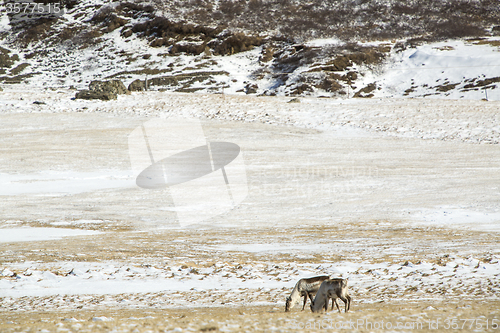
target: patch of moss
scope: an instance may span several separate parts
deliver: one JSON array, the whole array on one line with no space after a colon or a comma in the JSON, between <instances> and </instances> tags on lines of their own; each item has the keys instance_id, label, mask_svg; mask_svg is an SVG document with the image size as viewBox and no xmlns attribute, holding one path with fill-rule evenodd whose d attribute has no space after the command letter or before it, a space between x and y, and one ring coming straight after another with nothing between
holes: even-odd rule
<instances>
[{"instance_id":1,"label":"patch of moss","mask_svg":"<svg viewBox=\"0 0 500 333\"><path fill-rule=\"evenodd\" d=\"M489 78L482 80L475 81L475 83L473 79L473 83L465 84L462 91L472 90L476 89L476 90L481 87L485 87L490 85L494 83L500 82L500 77L496 77L492 78Z\"/></svg>"},{"instance_id":2,"label":"patch of moss","mask_svg":"<svg viewBox=\"0 0 500 333\"><path fill-rule=\"evenodd\" d=\"M248 36L242 33L235 33L237 34L228 35L223 37L222 41L218 40L208 44L212 48L215 55L229 55L250 50L254 47L262 45L264 43L264 39L262 37L254 36Z\"/></svg>"},{"instance_id":3,"label":"patch of moss","mask_svg":"<svg viewBox=\"0 0 500 333\"><path fill-rule=\"evenodd\" d=\"M354 94L354 97L363 98L370 98L374 96L371 92L375 90L376 89L376 85L375 83L371 83Z\"/></svg>"},{"instance_id":4,"label":"patch of moss","mask_svg":"<svg viewBox=\"0 0 500 333\"><path fill-rule=\"evenodd\" d=\"M16 53L11 56L8 55L12 52L10 50L0 47L0 68L10 68L15 62L19 60L19 57Z\"/></svg>"},{"instance_id":5,"label":"patch of moss","mask_svg":"<svg viewBox=\"0 0 500 333\"><path fill-rule=\"evenodd\" d=\"M455 89L456 86L460 84L458 83L455 83L451 84L445 84L434 87L437 91L442 92L446 92Z\"/></svg>"},{"instance_id":6,"label":"patch of moss","mask_svg":"<svg viewBox=\"0 0 500 333\"><path fill-rule=\"evenodd\" d=\"M28 63L22 63L11 70L10 73L12 75L17 75L22 72L25 68L29 67L31 65Z\"/></svg>"},{"instance_id":7,"label":"patch of moss","mask_svg":"<svg viewBox=\"0 0 500 333\"><path fill-rule=\"evenodd\" d=\"M6 76L0 77L0 82L2 82L6 84L18 84L23 82L23 81L32 77L35 75L39 74L41 73L27 73L29 74L25 74L13 76Z\"/></svg>"},{"instance_id":8,"label":"patch of moss","mask_svg":"<svg viewBox=\"0 0 500 333\"><path fill-rule=\"evenodd\" d=\"M202 82L209 79L213 76L222 75L229 75L229 73L224 71L216 71L212 72L208 71L206 72L196 72L185 74L180 74L169 76L158 77L154 77L148 80L148 85L153 86L176 86L182 83L184 88L188 88L192 84L196 82Z\"/></svg>"}]
</instances>

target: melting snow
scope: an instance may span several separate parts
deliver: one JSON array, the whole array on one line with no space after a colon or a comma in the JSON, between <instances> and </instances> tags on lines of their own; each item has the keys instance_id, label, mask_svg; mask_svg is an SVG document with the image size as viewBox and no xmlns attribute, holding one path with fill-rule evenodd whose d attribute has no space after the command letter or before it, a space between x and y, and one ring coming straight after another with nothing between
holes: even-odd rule
<instances>
[{"instance_id":1,"label":"melting snow","mask_svg":"<svg viewBox=\"0 0 500 333\"><path fill-rule=\"evenodd\" d=\"M0 243L21 242L41 241L50 240L56 240L72 236L90 236L102 233L98 231L82 230L59 228L43 228L21 227L19 228L0 228Z\"/></svg>"}]
</instances>

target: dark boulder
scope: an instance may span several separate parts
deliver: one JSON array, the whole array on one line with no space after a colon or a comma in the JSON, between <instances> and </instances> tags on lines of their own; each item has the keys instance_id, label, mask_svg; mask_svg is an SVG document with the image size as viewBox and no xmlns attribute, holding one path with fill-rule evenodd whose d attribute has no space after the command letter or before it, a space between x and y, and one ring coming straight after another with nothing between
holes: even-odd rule
<instances>
[{"instance_id":1,"label":"dark boulder","mask_svg":"<svg viewBox=\"0 0 500 333\"><path fill-rule=\"evenodd\" d=\"M101 81L99 81L95 80L97 81L93 81L89 84L89 88L91 91L98 92L109 92L117 95L120 94L130 94L130 91L128 91L124 84L119 80Z\"/></svg>"},{"instance_id":2,"label":"dark boulder","mask_svg":"<svg viewBox=\"0 0 500 333\"><path fill-rule=\"evenodd\" d=\"M130 94L130 92L120 80L101 81L92 81L89 85L89 90L83 90L76 93L75 98L78 99L89 99L112 100L117 99L117 94Z\"/></svg>"},{"instance_id":3,"label":"dark boulder","mask_svg":"<svg viewBox=\"0 0 500 333\"><path fill-rule=\"evenodd\" d=\"M246 94L256 94L258 90L258 85L249 83L245 86L245 90L244 90Z\"/></svg>"},{"instance_id":4,"label":"dark boulder","mask_svg":"<svg viewBox=\"0 0 500 333\"><path fill-rule=\"evenodd\" d=\"M77 92L75 96L76 99L86 99L88 100L93 99L108 100L112 100L117 99L117 95L109 92L97 92L89 90L84 90Z\"/></svg>"},{"instance_id":5,"label":"dark boulder","mask_svg":"<svg viewBox=\"0 0 500 333\"><path fill-rule=\"evenodd\" d=\"M128 89L130 91L144 91L145 89L145 81L144 81L137 79L135 80L129 84Z\"/></svg>"}]
</instances>

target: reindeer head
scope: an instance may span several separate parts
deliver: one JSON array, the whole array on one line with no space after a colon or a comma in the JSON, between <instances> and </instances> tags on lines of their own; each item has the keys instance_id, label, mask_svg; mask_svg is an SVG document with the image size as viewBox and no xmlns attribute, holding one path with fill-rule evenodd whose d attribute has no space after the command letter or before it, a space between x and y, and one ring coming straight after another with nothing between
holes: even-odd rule
<instances>
[{"instance_id":1,"label":"reindeer head","mask_svg":"<svg viewBox=\"0 0 500 333\"><path fill-rule=\"evenodd\" d=\"M285 312L286 312L290 311L291 299L290 297L286 297Z\"/></svg>"}]
</instances>

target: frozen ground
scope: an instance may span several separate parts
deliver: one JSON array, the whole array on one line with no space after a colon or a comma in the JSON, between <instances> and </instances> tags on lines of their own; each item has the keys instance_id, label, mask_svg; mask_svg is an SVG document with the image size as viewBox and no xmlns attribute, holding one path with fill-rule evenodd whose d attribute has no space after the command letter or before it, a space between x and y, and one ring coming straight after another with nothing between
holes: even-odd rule
<instances>
[{"instance_id":1,"label":"frozen ground","mask_svg":"<svg viewBox=\"0 0 500 333\"><path fill-rule=\"evenodd\" d=\"M500 319L498 311L500 272L499 256L500 200L499 102L414 99L376 99L370 100L300 99L300 103L289 103L290 98L158 93L134 93L111 102L73 101L74 91L25 89L12 85L0 93L0 241L0 327L6 331L42 326L51 331L59 329L98 329L102 322L118 331L147 330L143 312L152 311L151 317L176 316L163 330L179 331L215 327L223 331L241 331L246 316L224 317L221 311L263 312L264 330L288 330L294 319L309 320L310 312L283 317L284 300L298 278L323 273L349 278L355 318L373 316L379 309L408 318L428 318L426 313L481 317L490 321ZM245 164L249 190L247 198L233 209L199 225L180 227L169 190L147 190L136 187L130 166L127 136L148 119L167 118L173 115L200 118L207 140L232 142L240 145ZM218 319L210 324L209 316L182 322L193 307ZM119 325L133 322L138 317L142 318L140 327ZM26 310L39 320L32 324Z\"/></svg>"}]
</instances>

